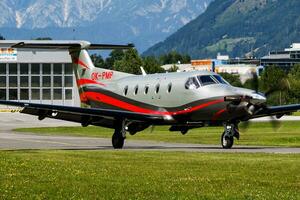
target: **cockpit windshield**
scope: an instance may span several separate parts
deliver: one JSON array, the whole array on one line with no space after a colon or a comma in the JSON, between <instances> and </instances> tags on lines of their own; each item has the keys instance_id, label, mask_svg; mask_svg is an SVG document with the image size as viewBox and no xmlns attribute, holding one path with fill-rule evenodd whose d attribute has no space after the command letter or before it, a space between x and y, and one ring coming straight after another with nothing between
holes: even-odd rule
<instances>
[{"instance_id":1,"label":"cockpit windshield","mask_svg":"<svg viewBox=\"0 0 300 200\"><path fill-rule=\"evenodd\" d=\"M230 85L227 81L220 76L219 75L215 75L213 76L219 83L223 84Z\"/></svg>"},{"instance_id":2,"label":"cockpit windshield","mask_svg":"<svg viewBox=\"0 0 300 200\"><path fill-rule=\"evenodd\" d=\"M205 76L199 76L197 77L202 86L210 85L213 84L217 84L216 80L213 79L212 76L208 75L203 75Z\"/></svg>"}]
</instances>

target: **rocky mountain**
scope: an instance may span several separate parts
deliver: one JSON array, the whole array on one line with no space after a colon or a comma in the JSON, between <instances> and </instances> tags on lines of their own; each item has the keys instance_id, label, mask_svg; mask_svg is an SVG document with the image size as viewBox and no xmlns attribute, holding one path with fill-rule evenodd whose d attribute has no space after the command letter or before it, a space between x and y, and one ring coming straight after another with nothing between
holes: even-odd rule
<instances>
[{"instance_id":1,"label":"rocky mountain","mask_svg":"<svg viewBox=\"0 0 300 200\"><path fill-rule=\"evenodd\" d=\"M142 50L150 46L163 39L204 12L207 7L212 0L130 0L126 1L122 0L1 0L0 5L0 32L8 39L28 39L38 37L51 37L57 39L85 39L97 42L132 42L136 43L138 48Z\"/></svg>"},{"instance_id":2,"label":"rocky mountain","mask_svg":"<svg viewBox=\"0 0 300 200\"><path fill-rule=\"evenodd\" d=\"M232 57L242 57L246 54L253 54L256 56L261 56L266 54L272 50L280 50L284 48L289 47L292 42L300 42L300 17L299 13L300 7L300 0L214 0L204 13L167 38L166 40L155 45L146 51L144 55L157 55L174 50L184 53L188 53L194 58L200 58L215 57L217 53L228 54Z\"/></svg>"}]
</instances>

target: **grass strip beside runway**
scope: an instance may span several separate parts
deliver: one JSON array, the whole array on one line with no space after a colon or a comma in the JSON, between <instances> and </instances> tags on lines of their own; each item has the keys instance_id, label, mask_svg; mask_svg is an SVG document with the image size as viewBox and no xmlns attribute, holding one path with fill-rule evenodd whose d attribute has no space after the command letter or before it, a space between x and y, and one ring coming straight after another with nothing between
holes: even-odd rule
<instances>
[{"instance_id":1,"label":"grass strip beside runway","mask_svg":"<svg viewBox=\"0 0 300 200\"><path fill-rule=\"evenodd\" d=\"M0 199L300 199L300 176L299 172L300 160L300 155L250 154L225 154L170 152L102 151L0 151Z\"/></svg>"},{"instance_id":2,"label":"grass strip beside runway","mask_svg":"<svg viewBox=\"0 0 300 200\"><path fill-rule=\"evenodd\" d=\"M297 121L284 121L276 132L270 122L263 122L251 123L246 132L241 129L241 140L235 142L235 144L246 145L276 146L295 147L300 147L300 123ZM169 132L167 127L155 127L152 133L150 128L133 136L127 135L127 139L142 140L149 140L169 142L184 143L207 144L220 144L220 137L224 127L207 127L191 130L184 136L177 132ZM14 131L50 135L66 135L79 136L94 137L111 138L113 130L99 127L90 126L85 128L79 127L69 127L47 128L31 128L17 129Z\"/></svg>"}]
</instances>

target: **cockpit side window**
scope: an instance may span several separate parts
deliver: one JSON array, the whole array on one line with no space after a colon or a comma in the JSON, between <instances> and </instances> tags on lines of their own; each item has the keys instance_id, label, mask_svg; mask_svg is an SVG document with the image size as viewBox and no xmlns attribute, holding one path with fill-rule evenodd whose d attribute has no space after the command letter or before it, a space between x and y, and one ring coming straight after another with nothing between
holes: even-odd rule
<instances>
[{"instance_id":1,"label":"cockpit side window","mask_svg":"<svg viewBox=\"0 0 300 200\"><path fill-rule=\"evenodd\" d=\"M188 89L196 89L200 87L200 85L196 78L197 77L191 77L189 78L188 78L187 82L185 84L185 88Z\"/></svg>"},{"instance_id":2,"label":"cockpit side window","mask_svg":"<svg viewBox=\"0 0 300 200\"><path fill-rule=\"evenodd\" d=\"M223 84L230 85L229 83L220 76L219 75L215 75L213 76L219 83Z\"/></svg>"},{"instance_id":3,"label":"cockpit side window","mask_svg":"<svg viewBox=\"0 0 300 200\"><path fill-rule=\"evenodd\" d=\"M207 85L216 84L217 82L209 75L206 75L202 76L198 76L198 79L201 84L201 85L205 86Z\"/></svg>"}]
</instances>

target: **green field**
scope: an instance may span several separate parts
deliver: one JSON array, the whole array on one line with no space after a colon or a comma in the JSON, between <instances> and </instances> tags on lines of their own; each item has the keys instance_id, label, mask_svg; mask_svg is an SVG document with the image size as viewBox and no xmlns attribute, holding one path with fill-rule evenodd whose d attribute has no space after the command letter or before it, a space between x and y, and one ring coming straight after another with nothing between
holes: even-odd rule
<instances>
[{"instance_id":1,"label":"green field","mask_svg":"<svg viewBox=\"0 0 300 200\"><path fill-rule=\"evenodd\" d=\"M169 152L106 151L0 151L0 199L133 199L290 199L300 199L300 176L299 172L300 162L300 155L250 154L224 154Z\"/></svg>"},{"instance_id":2,"label":"green field","mask_svg":"<svg viewBox=\"0 0 300 200\"><path fill-rule=\"evenodd\" d=\"M272 128L271 124L267 122L261 123L252 123L246 132L241 129L241 140L236 142L236 144L243 145L253 145L276 146L281 146L300 147L300 122L294 121L296 122L282 122L278 130L276 131ZM169 142L186 143L216 144L220 144L220 136L223 131L223 127L209 127L192 130L184 136L177 132L169 132L167 127L155 127L152 133L150 128L131 137L128 133L127 139L142 140L149 140ZM15 131L22 132L29 132L38 134L57 135L68 135L81 136L98 137L109 138L112 136L113 130L91 126L86 128L78 127L69 127L47 128L16 129Z\"/></svg>"}]
</instances>

